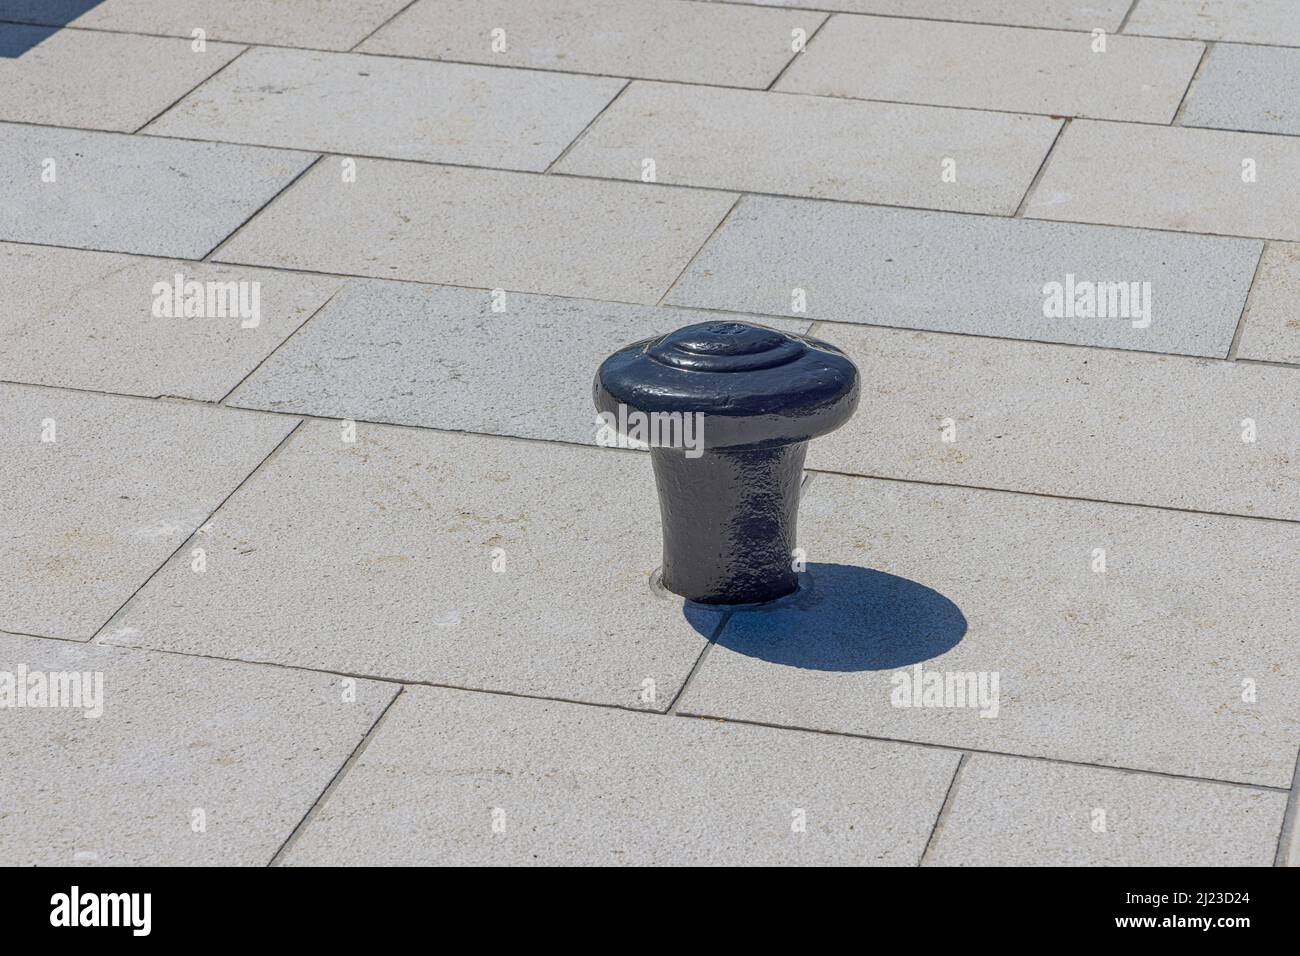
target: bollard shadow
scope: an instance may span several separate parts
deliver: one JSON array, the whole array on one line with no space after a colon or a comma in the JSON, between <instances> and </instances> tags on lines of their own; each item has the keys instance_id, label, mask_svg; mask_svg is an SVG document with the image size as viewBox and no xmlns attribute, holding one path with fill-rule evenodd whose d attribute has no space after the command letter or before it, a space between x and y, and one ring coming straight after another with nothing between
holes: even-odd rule
<instances>
[{"instance_id":1,"label":"bollard shadow","mask_svg":"<svg viewBox=\"0 0 1300 956\"><path fill-rule=\"evenodd\" d=\"M100 4L104 0L0 0L0 19L7 22L0 22L0 58L17 58L82 15Z\"/></svg>"},{"instance_id":2,"label":"bollard shadow","mask_svg":"<svg viewBox=\"0 0 1300 956\"><path fill-rule=\"evenodd\" d=\"M790 667L835 672L889 670L914 664L942 655L962 640L968 625L960 609L944 595L915 581L875 570L839 564L809 564L796 594L766 606L738 608L717 638L717 644L739 654ZM684 615L702 634L707 618L698 611L701 606L685 602Z\"/></svg>"}]
</instances>

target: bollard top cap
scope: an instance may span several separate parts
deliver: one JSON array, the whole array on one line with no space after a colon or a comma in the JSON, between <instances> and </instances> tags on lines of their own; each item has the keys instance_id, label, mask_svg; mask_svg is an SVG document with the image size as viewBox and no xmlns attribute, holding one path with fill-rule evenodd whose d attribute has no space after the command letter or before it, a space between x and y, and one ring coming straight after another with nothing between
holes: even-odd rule
<instances>
[{"instance_id":1,"label":"bollard top cap","mask_svg":"<svg viewBox=\"0 0 1300 956\"><path fill-rule=\"evenodd\" d=\"M716 321L690 325L663 336L642 340L620 349L600 364L592 391L598 411L621 423L620 409L649 413L700 413L705 448L774 445L807 440L840 427L853 413L860 398L856 365L836 347L819 340L739 321Z\"/></svg>"}]
</instances>

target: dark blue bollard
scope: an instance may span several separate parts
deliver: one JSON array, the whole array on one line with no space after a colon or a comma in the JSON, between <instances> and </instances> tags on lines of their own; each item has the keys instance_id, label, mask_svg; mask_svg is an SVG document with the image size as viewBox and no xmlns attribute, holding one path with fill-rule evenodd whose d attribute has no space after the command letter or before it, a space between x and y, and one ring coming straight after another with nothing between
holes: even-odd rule
<instances>
[{"instance_id":1,"label":"dark blue bollard","mask_svg":"<svg viewBox=\"0 0 1300 956\"><path fill-rule=\"evenodd\" d=\"M663 529L662 583L667 589L691 600L712 604L747 604L773 600L796 591L798 578L792 566L802 471L808 440L840 427L855 411L859 396L857 368L841 351L824 342L742 322L712 322L689 326L664 336L627 345L601 363L594 385L594 400L603 422L649 444L658 487Z\"/></svg>"}]
</instances>

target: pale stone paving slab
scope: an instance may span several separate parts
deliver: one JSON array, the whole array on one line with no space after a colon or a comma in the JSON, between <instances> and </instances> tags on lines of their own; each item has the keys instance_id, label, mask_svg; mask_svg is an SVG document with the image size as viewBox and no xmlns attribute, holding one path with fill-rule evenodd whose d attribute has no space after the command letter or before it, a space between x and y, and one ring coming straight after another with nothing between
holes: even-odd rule
<instances>
[{"instance_id":1,"label":"pale stone paving slab","mask_svg":"<svg viewBox=\"0 0 1300 956\"><path fill-rule=\"evenodd\" d=\"M1014 213L1057 135L1061 123L1052 119L925 107L913 107L637 81L609 108L556 167L555 171L634 180L644 177L646 160L653 160L657 182L843 200L1003 214ZM947 162L956 163L956 181L944 176Z\"/></svg>"},{"instance_id":2,"label":"pale stone paving slab","mask_svg":"<svg viewBox=\"0 0 1300 956\"><path fill-rule=\"evenodd\" d=\"M148 396L174 396L218 402L341 287L343 280L301 274L39 246L0 244L0 380ZM176 294L178 274L181 278L180 295Z\"/></svg>"},{"instance_id":3,"label":"pale stone paving slab","mask_svg":"<svg viewBox=\"0 0 1300 956\"><path fill-rule=\"evenodd\" d=\"M825 19L825 14L806 11L766 10L748 6L667 0L531 0L526 5L510 0L420 0L365 42L360 51L491 64L766 89L793 56L794 30L811 37Z\"/></svg>"},{"instance_id":4,"label":"pale stone paving slab","mask_svg":"<svg viewBox=\"0 0 1300 956\"><path fill-rule=\"evenodd\" d=\"M290 848L284 861L301 865L379 864L390 865L681 865L768 864L915 865L920 858L957 763L957 754L913 747L669 717L657 717L561 703L417 687L405 691L355 765Z\"/></svg>"},{"instance_id":5,"label":"pale stone paving slab","mask_svg":"<svg viewBox=\"0 0 1300 956\"><path fill-rule=\"evenodd\" d=\"M821 95L932 104L957 107L1162 123L1172 121L1205 47L1197 42L1121 37L1107 37L1105 51L1098 52L1096 39L1088 33L875 17L835 16L777 83L777 90Z\"/></svg>"},{"instance_id":6,"label":"pale stone paving slab","mask_svg":"<svg viewBox=\"0 0 1300 956\"><path fill-rule=\"evenodd\" d=\"M397 692L396 686L322 674L0 635L0 672L90 675L83 685L92 690L99 674L101 716L86 718L95 708L5 707L0 725L0 757L4 759L6 784L0 799L0 856L11 866L134 865L142 866L267 865Z\"/></svg>"},{"instance_id":7,"label":"pale stone paving slab","mask_svg":"<svg viewBox=\"0 0 1300 956\"><path fill-rule=\"evenodd\" d=\"M694 677L678 709L687 713L1281 787L1291 785L1300 715L1300 649L1294 637L1300 621L1293 598L1300 561L1300 525L869 479L816 475L802 500L798 544L806 552L812 585L793 600L766 610L734 613ZM960 698L935 696L932 684L948 675L983 674L983 694Z\"/></svg>"},{"instance_id":8,"label":"pale stone paving slab","mask_svg":"<svg viewBox=\"0 0 1300 956\"><path fill-rule=\"evenodd\" d=\"M297 411L319 416L423 426L590 444L596 439L591 393L596 369L606 356L631 342L697 322L717 320L714 313L516 294L494 297L490 292L357 279L231 396L230 405L279 411ZM795 332L807 332L809 323L768 319L758 321Z\"/></svg>"},{"instance_id":9,"label":"pale stone paving slab","mask_svg":"<svg viewBox=\"0 0 1300 956\"><path fill-rule=\"evenodd\" d=\"M1300 135L1300 103L1294 93L1300 86L1300 49L1226 44L1215 44L1208 53L1200 74L1188 94L1186 106L1179 120L1180 125L1295 135ZM1295 10L1300 20L1300 6Z\"/></svg>"},{"instance_id":10,"label":"pale stone paving slab","mask_svg":"<svg viewBox=\"0 0 1300 956\"><path fill-rule=\"evenodd\" d=\"M345 179L340 158L328 157L245 227L214 258L224 261L468 286L651 303L659 299L733 204L734 194L472 169L357 159L354 182Z\"/></svg>"},{"instance_id":11,"label":"pale stone paving slab","mask_svg":"<svg viewBox=\"0 0 1300 956\"><path fill-rule=\"evenodd\" d=\"M666 298L671 304L1003 337L1221 357L1227 356L1262 246L1258 241L911 211L746 196ZM1124 282L1130 294L1128 318L1105 297L1108 318L1082 317L1078 309L1084 286ZM1149 323L1136 312L1133 283L1150 282ZM1074 316L1064 315L1069 277L1074 275ZM1061 309L1053 309L1046 289L1060 287ZM796 304L807 310L793 315Z\"/></svg>"},{"instance_id":12,"label":"pale stone paving slab","mask_svg":"<svg viewBox=\"0 0 1300 956\"><path fill-rule=\"evenodd\" d=\"M1300 192L1294 185L1300 178L1300 138L1213 130L1077 120L1064 131L1041 178L1030 195L1025 211L1027 217L1286 240L1300 240Z\"/></svg>"},{"instance_id":13,"label":"pale stone paving slab","mask_svg":"<svg viewBox=\"0 0 1300 956\"><path fill-rule=\"evenodd\" d=\"M1037 761L976 754L963 767L944 818L927 855L926 865L960 866L1271 866L1286 801L1286 793Z\"/></svg>"},{"instance_id":14,"label":"pale stone paving slab","mask_svg":"<svg viewBox=\"0 0 1300 956\"><path fill-rule=\"evenodd\" d=\"M266 3L243 0L164 0L103 0L87 9L87 0L0 0L0 19L62 26L70 21L74 27L193 37L193 30L201 29L207 39L343 50L351 48L402 8L408 0L276 0Z\"/></svg>"},{"instance_id":15,"label":"pale stone paving slab","mask_svg":"<svg viewBox=\"0 0 1300 956\"><path fill-rule=\"evenodd\" d=\"M853 13L979 22L1017 26L1086 30L1099 28L1111 31L1119 29L1131 0L962 0L961 4L948 0L750 0L764 6L803 7Z\"/></svg>"},{"instance_id":16,"label":"pale stone paving slab","mask_svg":"<svg viewBox=\"0 0 1300 956\"><path fill-rule=\"evenodd\" d=\"M1300 245L1270 243L1263 254L1243 319L1243 329L1237 352L1238 358L1300 364Z\"/></svg>"},{"instance_id":17,"label":"pale stone paving slab","mask_svg":"<svg viewBox=\"0 0 1300 956\"><path fill-rule=\"evenodd\" d=\"M0 240L37 243L194 259L200 259L317 158L311 154L220 144L198 143L107 133L0 124L0 209Z\"/></svg>"},{"instance_id":18,"label":"pale stone paving slab","mask_svg":"<svg viewBox=\"0 0 1300 956\"><path fill-rule=\"evenodd\" d=\"M0 516L0 535L7 544L0 552L0 630L86 641L292 429L294 419L240 412L22 386L0 385L0 487L4 487L6 504Z\"/></svg>"},{"instance_id":19,"label":"pale stone paving slab","mask_svg":"<svg viewBox=\"0 0 1300 956\"><path fill-rule=\"evenodd\" d=\"M667 709L722 615L703 607L684 613L681 600L655 596L648 581L660 561L657 502L647 456L634 453L362 425L348 444L342 423L308 422L221 510L197 543L208 553L207 572L195 574L187 553L163 568L105 631L105 642L182 652L656 710Z\"/></svg>"},{"instance_id":20,"label":"pale stone paving slab","mask_svg":"<svg viewBox=\"0 0 1300 956\"><path fill-rule=\"evenodd\" d=\"M1125 28L1126 33L1291 46L1300 46L1300 19L1294 0L1139 0Z\"/></svg>"},{"instance_id":21,"label":"pale stone paving slab","mask_svg":"<svg viewBox=\"0 0 1300 956\"><path fill-rule=\"evenodd\" d=\"M544 171L623 87L619 79L573 76L351 54L261 48L248 53L219 76L199 88L146 128L152 134L458 164Z\"/></svg>"},{"instance_id":22,"label":"pale stone paving slab","mask_svg":"<svg viewBox=\"0 0 1300 956\"><path fill-rule=\"evenodd\" d=\"M900 331L819 324L813 334L844 349L860 366L863 384L862 411L842 429L810 445L809 466L842 472L1300 521L1300 370Z\"/></svg>"},{"instance_id":23,"label":"pale stone paving slab","mask_svg":"<svg viewBox=\"0 0 1300 956\"><path fill-rule=\"evenodd\" d=\"M0 120L132 132L164 110L179 97L232 60L242 48L213 42L198 53L184 40L0 24Z\"/></svg>"}]
</instances>

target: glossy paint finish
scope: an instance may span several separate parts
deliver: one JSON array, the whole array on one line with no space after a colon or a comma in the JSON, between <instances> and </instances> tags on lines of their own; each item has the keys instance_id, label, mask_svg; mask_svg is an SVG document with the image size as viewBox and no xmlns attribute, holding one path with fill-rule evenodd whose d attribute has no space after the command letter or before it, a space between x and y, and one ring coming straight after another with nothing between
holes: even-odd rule
<instances>
[{"instance_id":1,"label":"glossy paint finish","mask_svg":"<svg viewBox=\"0 0 1300 956\"><path fill-rule=\"evenodd\" d=\"M791 554L795 545L800 482L808 441L841 426L855 411L860 393L856 366L837 348L821 341L742 322L711 322L688 326L667 335L631 344L606 359L597 374L593 391L596 408L629 434L639 415L696 416L697 429L663 429L650 449L658 487L664 539L662 582L668 590L694 601L710 604L756 604L789 595L798 587Z\"/></svg>"}]
</instances>

